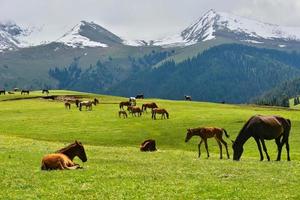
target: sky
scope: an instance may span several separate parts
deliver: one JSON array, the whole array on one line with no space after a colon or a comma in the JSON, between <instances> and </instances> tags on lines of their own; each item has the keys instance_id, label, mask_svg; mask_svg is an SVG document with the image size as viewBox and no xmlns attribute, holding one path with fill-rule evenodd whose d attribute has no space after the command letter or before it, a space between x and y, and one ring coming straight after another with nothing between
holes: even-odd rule
<instances>
[{"instance_id":1,"label":"sky","mask_svg":"<svg viewBox=\"0 0 300 200\"><path fill-rule=\"evenodd\" d=\"M218 11L227 12L238 15L265 22L288 26L300 26L300 0L0 0L0 22L13 21L22 26L33 26L42 28L43 32L45 38L54 38L59 36L77 24L82 20L92 21L120 36L129 39L155 39L179 32L201 17L206 12L211 9Z\"/></svg>"}]
</instances>

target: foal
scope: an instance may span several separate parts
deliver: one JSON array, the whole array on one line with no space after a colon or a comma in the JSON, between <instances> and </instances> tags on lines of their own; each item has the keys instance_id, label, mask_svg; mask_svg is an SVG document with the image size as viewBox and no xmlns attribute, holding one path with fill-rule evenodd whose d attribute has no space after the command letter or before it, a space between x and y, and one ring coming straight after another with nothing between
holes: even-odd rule
<instances>
[{"instance_id":1,"label":"foal","mask_svg":"<svg viewBox=\"0 0 300 200\"><path fill-rule=\"evenodd\" d=\"M127 118L128 116L126 112L126 111L121 110L120 112L119 110L119 116L120 118L122 114L123 118Z\"/></svg>"},{"instance_id":2,"label":"foal","mask_svg":"<svg viewBox=\"0 0 300 200\"><path fill-rule=\"evenodd\" d=\"M210 127L204 127L202 128L196 128L190 129L192 128L187 129L187 133L186 135L185 142L188 142L192 136L196 135L200 137L201 139L199 144L198 145L198 156L199 158L201 154L200 151L200 147L203 141L204 141L206 150L207 152L207 157L209 157L208 147L207 143L207 139L210 138L214 137L216 140L218 144L220 151L220 159L222 159L222 144L225 146L227 154L227 158L229 159L229 154L227 146L227 143L223 140L222 136L224 131L226 137L229 138L229 136L226 131L226 130L222 128Z\"/></svg>"},{"instance_id":3,"label":"foal","mask_svg":"<svg viewBox=\"0 0 300 200\"><path fill-rule=\"evenodd\" d=\"M71 103L69 102L65 102L64 104L66 109L71 109Z\"/></svg>"}]
</instances>

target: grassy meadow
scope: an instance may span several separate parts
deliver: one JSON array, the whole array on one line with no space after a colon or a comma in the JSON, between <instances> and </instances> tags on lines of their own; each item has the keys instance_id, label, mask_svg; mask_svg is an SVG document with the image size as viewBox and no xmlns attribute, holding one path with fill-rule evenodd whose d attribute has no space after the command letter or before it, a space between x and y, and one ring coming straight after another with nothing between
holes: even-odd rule
<instances>
[{"instance_id":1,"label":"grassy meadow","mask_svg":"<svg viewBox=\"0 0 300 200\"><path fill-rule=\"evenodd\" d=\"M129 116L126 120L118 117L118 103L126 98L83 93L68 91L50 91L50 95L84 95L85 99L100 98L100 103L90 111L79 111L73 106L71 110L66 110L62 102L37 98L19 100L22 95L0 95L0 199L259 199L300 199L299 187L300 183L300 138L298 134L300 130L300 110L253 106L249 105L231 105L200 102L173 101L157 99L138 100L137 105L153 101L170 112L170 120L152 120L150 112L144 114L140 117ZM218 146L214 139L207 140L211 158L207 159L204 144L201 148L201 159L197 158L197 145L200 139L195 137L185 144L184 140L187 128L203 126L215 126L225 128L233 140L247 119L254 114L279 115L289 118L292 122L290 141L291 162L286 162L286 151L284 146L281 163L275 161L277 153L275 141L266 141L269 154L272 160L260 162L257 147L253 139L249 140L244 147L245 151L240 162L236 162L226 159L220 160ZM83 165L84 169L67 171L41 171L40 166L43 155L53 152L69 144L75 140L79 140L84 144L88 160L85 164L76 157L75 162ZM151 153L143 153L139 151L139 145L144 139L155 138L159 151ZM28 97L42 96L41 91L31 93ZM230 146L229 150L232 158L231 141L226 139ZM223 147L223 158L226 151Z\"/></svg>"}]
</instances>

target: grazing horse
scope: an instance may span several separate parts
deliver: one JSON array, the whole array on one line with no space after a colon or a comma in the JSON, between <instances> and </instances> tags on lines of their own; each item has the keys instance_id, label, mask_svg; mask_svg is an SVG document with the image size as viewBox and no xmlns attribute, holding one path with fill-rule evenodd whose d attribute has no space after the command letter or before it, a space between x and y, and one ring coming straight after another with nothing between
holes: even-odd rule
<instances>
[{"instance_id":1,"label":"grazing horse","mask_svg":"<svg viewBox=\"0 0 300 200\"><path fill-rule=\"evenodd\" d=\"M122 114L123 118L127 118L128 116L126 112L127 111L122 111L124 110L120 111L119 112L119 116L120 118Z\"/></svg>"},{"instance_id":2,"label":"grazing horse","mask_svg":"<svg viewBox=\"0 0 300 200\"><path fill-rule=\"evenodd\" d=\"M156 121L156 114L161 114L161 119L164 118L165 120L166 116L168 120L169 118L169 114L165 109L161 108L156 108L152 109L152 119L155 119Z\"/></svg>"},{"instance_id":3,"label":"grazing horse","mask_svg":"<svg viewBox=\"0 0 300 200\"><path fill-rule=\"evenodd\" d=\"M158 150L156 148L156 144L155 140L151 139L147 139L149 140L145 140L140 146L140 151L145 151L143 152L148 151L154 151Z\"/></svg>"},{"instance_id":4,"label":"grazing horse","mask_svg":"<svg viewBox=\"0 0 300 200\"><path fill-rule=\"evenodd\" d=\"M226 137L229 138L229 136L226 131L226 130L222 128L212 127L202 127L200 128L196 128L190 129L192 128L187 129L187 133L186 135L185 142L188 142L192 136L196 135L200 137L201 139L199 144L198 145L198 156L199 158L201 154L200 149L202 143L204 140L206 150L207 152L207 159L209 156L208 147L207 143L207 139L210 138L214 137L216 140L218 144L220 151L220 159L222 159L222 143L225 147L228 160L229 158L229 154L227 144L223 139L222 136L224 131Z\"/></svg>"},{"instance_id":5,"label":"grazing horse","mask_svg":"<svg viewBox=\"0 0 300 200\"><path fill-rule=\"evenodd\" d=\"M192 97L190 96L185 95L185 100L187 100L192 101Z\"/></svg>"},{"instance_id":6,"label":"grazing horse","mask_svg":"<svg viewBox=\"0 0 300 200\"><path fill-rule=\"evenodd\" d=\"M82 106L85 106L86 108L86 110L90 110L91 111L92 110L92 106L93 104L96 105L95 101L83 101L79 103L79 110L81 111L82 110Z\"/></svg>"},{"instance_id":7,"label":"grazing horse","mask_svg":"<svg viewBox=\"0 0 300 200\"><path fill-rule=\"evenodd\" d=\"M71 109L71 103L70 102L66 102L64 104L66 109L69 108L67 109Z\"/></svg>"},{"instance_id":8,"label":"grazing horse","mask_svg":"<svg viewBox=\"0 0 300 200\"><path fill-rule=\"evenodd\" d=\"M128 108L127 108L130 114L131 112L132 116L134 115L135 117L137 112L138 116L140 116L142 115L142 109L140 107L134 106L128 106Z\"/></svg>"},{"instance_id":9,"label":"grazing horse","mask_svg":"<svg viewBox=\"0 0 300 200\"><path fill-rule=\"evenodd\" d=\"M250 137L254 138L257 144L260 155L260 160L262 161L264 159L262 151L261 144L269 162L270 158L267 152L267 149L264 140L270 140L275 139L277 146L278 150L277 161L281 161L281 154L282 148L284 144L286 145L287 155L287 160L290 161L289 148L289 144L288 140L291 127L291 121L282 117L278 116L267 116L255 115L248 120L240 131L236 139L233 144L233 148L234 152L233 156L233 160L239 160L243 152L243 145Z\"/></svg>"},{"instance_id":10,"label":"grazing horse","mask_svg":"<svg viewBox=\"0 0 300 200\"><path fill-rule=\"evenodd\" d=\"M94 98L95 106L98 104L99 104L99 100L96 98Z\"/></svg>"},{"instance_id":11,"label":"grazing horse","mask_svg":"<svg viewBox=\"0 0 300 200\"><path fill-rule=\"evenodd\" d=\"M42 94L46 93L47 96L49 93L49 91L50 90L44 89L42 90Z\"/></svg>"},{"instance_id":12,"label":"grazing horse","mask_svg":"<svg viewBox=\"0 0 300 200\"><path fill-rule=\"evenodd\" d=\"M138 94L138 96L137 94L135 98L138 99L144 99L144 94Z\"/></svg>"},{"instance_id":13,"label":"grazing horse","mask_svg":"<svg viewBox=\"0 0 300 200\"><path fill-rule=\"evenodd\" d=\"M75 156L77 156L83 161L81 162L85 162L87 161L87 157L83 146L81 142L75 141L75 142L66 147L59 150L55 153L46 155L42 158L42 162L41 169L44 170L52 170L61 169L59 170L67 169L71 170L72 169L77 169L81 168L79 165L74 163L73 160Z\"/></svg>"},{"instance_id":14,"label":"grazing horse","mask_svg":"<svg viewBox=\"0 0 300 200\"><path fill-rule=\"evenodd\" d=\"M0 91L0 95L3 94L5 95L6 93L5 89L1 90Z\"/></svg>"},{"instance_id":15,"label":"grazing horse","mask_svg":"<svg viewBox=\"0 0 300 200\"><path fill-rule=\"evenodd\" d=\"M24 95L27 94L29 95L30 91L28 90L21 90L21 95L24 94Z\"/></svg>"},{"instance_id":16,"label":"grazing horse","mask_svg":"<svg viewBox=\"0 0 300 200\"><path fill-rule=\"evenodd\" d=\"M119 108L124 110L123 106L124 107L125 106L129 107L127 106L131 106L131 102L127 101L123 102L120 102L119 104Z\"/></svg>"},{"instance_id":17,"label":"grazing horse","mask_svg":"<svg viewBox=\"0 0 300 200\"><path fill-rule=\"evenodd\" d=\"M142 111L146 111L147 113L147 108L152 108L150 109L157 108L158 108L157 104L153 102L151 103L146 103L142 105Z\"/></svg>"}]
</instances>

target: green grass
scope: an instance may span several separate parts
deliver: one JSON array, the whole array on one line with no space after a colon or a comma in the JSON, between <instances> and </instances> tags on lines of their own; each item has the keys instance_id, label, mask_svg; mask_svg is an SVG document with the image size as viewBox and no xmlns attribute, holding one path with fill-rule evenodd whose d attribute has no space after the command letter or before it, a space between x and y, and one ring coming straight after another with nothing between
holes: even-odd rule
<instances>
[{"instance_id":1,"label":"green grass","mask_svg":"<svg viewBox=\"0 0 300 200\"><path fill-rule=\"evenodd\" d=\"M122 119L117 116L118 109L118 102L125 98L90 94L90 98L99 97L101 104L88 111L80 112L76 109L66 110L62 102L39 99L32 99L13 101L1 101L2 100L16 97L0 96L0 195L0 199L258 199L299 199L300 157L300 138L297 134L300 128L300 111L287 109L259 107L243 105L225 105L201 102L172 101L153 99L138 100L138 105L147 102L155 101L159 106L167 109L170 114L170 120L151 120L150 112L140 117L130 117L126 119ZM248 118L255 114L275 114L290 118L292 122L292 129L290 138L291 154L292 162L287 162L285 148L283 152L283 161L260 162L255 142L251 139L245 144L245 151L240 162L225 159L219 160L219 151L216 143L212 138L208 143L211 157L206 160L206 153L202 145L202 158L197 159L197 144L200 138L192 138L189 143L184 143L186 129L191 127L206 126L216 126L225 128L233 140L242 126ZM40 170L40 164L42 156L58 149L76 140L80 140L84 144L88 158L83 170L45 172ZM139 153L139 145L143 140L149 138L156 139L159 151L152 153ZM267 141L267 147L272 160L276 159L276 147L274 141ZM86 94L67 91L49 91L53 94ZM40 92L34 92L30 96L40 95ZM76 162L82 164L80 160L76 158ZM232 157L232 148L230 152Z\"/></svg>"}]
</instances>

